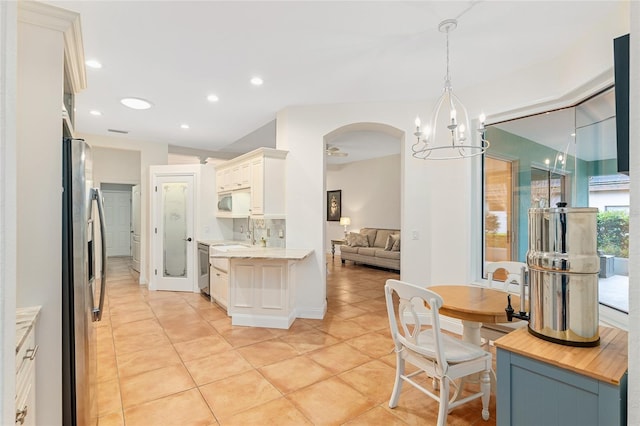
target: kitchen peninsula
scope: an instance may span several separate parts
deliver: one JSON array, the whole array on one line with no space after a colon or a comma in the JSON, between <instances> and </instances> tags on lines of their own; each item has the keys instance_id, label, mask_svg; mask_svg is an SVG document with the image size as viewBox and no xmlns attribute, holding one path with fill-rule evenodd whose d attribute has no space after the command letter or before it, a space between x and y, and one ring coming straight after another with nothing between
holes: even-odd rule
<instances>
[{"instance_id":1,"label":"kitchen peninsula","mask_svg":"<svg viewBox=\"0 0 640 426\"><path fill-rule=\"evenodd\" d=\"M296 268L297 264L310 256L313 250L305 249L274 248L253 246L243 247L237 245L229 246L212 244L210 254L212 263L216 260L225 260L229 261L228 270L228 289L227 312L232 318L232 325L288 329L296 318ZM212 290L212 298L215 298L215 291Z\"/></svg>"}]
</instances>

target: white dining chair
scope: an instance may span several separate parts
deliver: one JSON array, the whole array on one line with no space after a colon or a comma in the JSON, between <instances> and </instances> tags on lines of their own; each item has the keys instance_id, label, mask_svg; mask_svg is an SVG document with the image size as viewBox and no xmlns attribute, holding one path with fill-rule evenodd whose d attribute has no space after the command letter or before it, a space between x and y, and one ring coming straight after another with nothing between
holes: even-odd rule
<instances>
[{"instance_id":1,"label":"white dining chair","mask_svg":"<svg viewBox=\"0 0 640 426\"><path fill-rule=\"evenodd\" d=\"M522 262L508 261L498 261L496 262L486 262L485 269L487 273L487 287L497 289L510 293L520 294L520 286L525 285L528 271L527 264ZM495 324L483 324L480 331L481 337L488 344L508 333L517 329L527 326L527 321L513 320L515 321ZM495 274L501 270L506 277L504 281L499 281L495 279ZM507 305L507 299L505 295L505 308Z\"/></svg>"},{"instance_id":2,"label":"white dining chair","mask_svg":"<svg viewBox=\"0 0 640 426\"><path fill-rule=\"evenodd\" d=\"M490 374L492 363L492 354L475 345L442 333L440 327L439 310L443 302L439 295L425 288L401 281L390 279L385 284L385 296L392 337L395 345L396 359L396 372L395 381L389 404L389 408L395 408L398 404L403 382L406 381L430 397L439 402L439 408L437 426L446 425L448 415L451 410L474 399L481 398L482 404L482 419L489 420ZM450 385L457 386L456 380L480 372L480 391L459 399L450 400ZM439 395L427 389L414 378L422 373L436 381L438 385L433 388L439 390ZM405 374L405 365L406 361L419 369L410 374ZM426 302L430 309L426 312L419 312L416 308ZM394 300L394 293L399 298L397 309ZM455 392L454 398L461 393Z\"/></svg>"}]
</instances>

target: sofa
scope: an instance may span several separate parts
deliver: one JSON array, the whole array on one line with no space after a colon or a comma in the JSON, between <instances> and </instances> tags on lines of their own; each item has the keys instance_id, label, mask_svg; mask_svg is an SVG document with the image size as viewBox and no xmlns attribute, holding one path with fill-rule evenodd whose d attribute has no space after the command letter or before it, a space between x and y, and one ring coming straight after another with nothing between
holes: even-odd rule
<instances>
[{"instance_id":1,"label":"sofa","mask_svg":"<svg viewBox=\"0 0 640 426\"><path fill-rule=\"evenodd\" d=\"M400 230L395 229L373 228L362 228L359 233L352 232L347 235L346 240L346 244L340 246L342 265L348 260L358 263L396 270L400 271Z\"/></svg>"}]
</instances>

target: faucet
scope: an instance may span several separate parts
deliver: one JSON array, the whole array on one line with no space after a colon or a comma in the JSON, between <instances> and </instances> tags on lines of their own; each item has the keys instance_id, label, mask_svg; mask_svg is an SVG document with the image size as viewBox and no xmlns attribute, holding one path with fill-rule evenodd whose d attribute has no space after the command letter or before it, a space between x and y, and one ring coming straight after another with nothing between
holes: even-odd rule
<instances>
[{"instance_id":1,"label":"faucet","mask_svg":"<svg viewBox=\"0 0 640 426\"><path fill-rule=\"evenodd\" d=\"M251 220L251 216L248 216L247 219L247 239L250 239L251 243L251 245L255 245L255 231L253 225L252 227L253 223Z\"/></svg>"}]
</instances>

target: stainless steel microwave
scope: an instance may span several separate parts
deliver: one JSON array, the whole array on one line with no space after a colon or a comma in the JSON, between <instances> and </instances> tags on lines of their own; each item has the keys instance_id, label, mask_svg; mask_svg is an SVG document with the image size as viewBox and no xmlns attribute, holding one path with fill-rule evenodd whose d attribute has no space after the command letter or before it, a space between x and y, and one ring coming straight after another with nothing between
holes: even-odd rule
<instances>
[{"instance_id":1,"label":"stainless steel microwave","mask_svg":"<svg viewBox=\"0 0 640 426\"><path fill-rule=\"evenodd\" d=\"M218 210L221 211L228 212L232 212L233 203L232 194L225 194L223 195L219 195L218 200Z\"/></svg>"}]
</instances>

